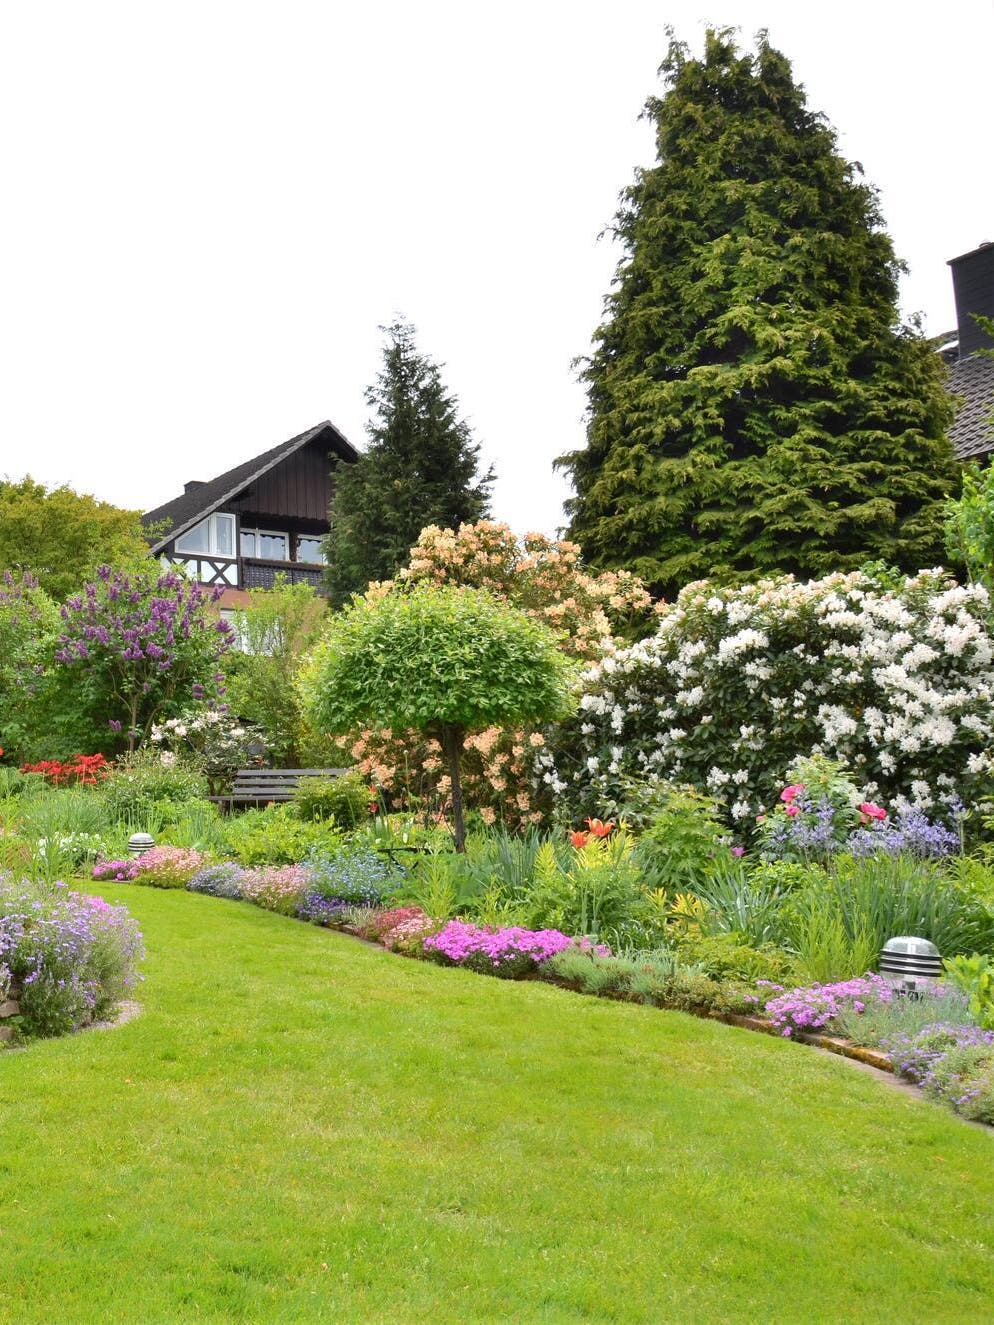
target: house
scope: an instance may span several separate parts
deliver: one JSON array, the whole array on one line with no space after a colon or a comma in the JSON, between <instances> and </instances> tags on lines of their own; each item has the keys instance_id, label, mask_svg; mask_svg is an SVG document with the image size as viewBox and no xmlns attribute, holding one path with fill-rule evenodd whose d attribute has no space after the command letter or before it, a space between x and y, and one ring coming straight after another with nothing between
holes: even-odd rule
<instances>
[{"instance_id":1,"label":"house","mask_svg":"<svg viewBox=\"0 0 994 1325\"><path fill-rule=\"evenodd\" d=\"M956 415L950 434L957 454L962 460L975 459L987 462L994 450L994 357L977 351L994 348L994 338L979 326L975 319L976 313L994 319L994 243L986 242L974 250L951 260L958 329L944 339L952 343L944 345L942 352L949 365L949 389L959 400Z\"/></svg>"},{"instance_id":2,"label":"house","mask_svg":"<svg viewBox=\"0 0 994 1325\"><path fill-rule=\"evenodd\" d=\"M332 494L334 466L356 461L357 451L334 425L327 421L210 480L187 482L181 495L142 516L150 537L150 550L165 561L183 566L204 585L222 585L221 607L243 606L248 588L270 588L280 573L293 583L308 583L320 588L323 559L320 541L328 531L328 511Z\"/></svg>"}]
</instances>

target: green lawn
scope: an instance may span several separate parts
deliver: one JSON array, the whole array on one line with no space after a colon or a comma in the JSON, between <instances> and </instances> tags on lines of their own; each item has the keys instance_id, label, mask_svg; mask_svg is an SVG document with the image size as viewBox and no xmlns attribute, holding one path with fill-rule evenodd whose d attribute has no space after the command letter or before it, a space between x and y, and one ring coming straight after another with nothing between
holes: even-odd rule
<instances>
[{"instance_id":1,"label":"green lawn","mask_svg":"<svg viewBox=\"0 0 994 1325\"><path fill-rule=\"evenodd\" d=\"M962 1322L989 1319L994 1288L994 1137L841 1061L792 1044L675 1014L583 998L535 983L511 984L407 960L246 906L188 894L107 885L104 896L127 899L143 924L149 952L143 1014L133 1023L0 1055L0 1321L68 1325L96 1322L653 1322Z\"/></svg>"}]
</instances>

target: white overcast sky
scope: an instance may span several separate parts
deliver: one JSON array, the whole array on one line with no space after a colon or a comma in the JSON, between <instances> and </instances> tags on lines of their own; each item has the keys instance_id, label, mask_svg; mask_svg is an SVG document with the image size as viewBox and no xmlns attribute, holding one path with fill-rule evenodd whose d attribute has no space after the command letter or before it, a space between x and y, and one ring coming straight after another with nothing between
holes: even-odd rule
<instances>
[{"instance_id":1,"label":"white overcast sky","mask_svg":"<svg viewBox=\"0 0 994 1325\"><path fill-rule=\"evenodd\" d=\"M598 237L636 165L652 161L651 128L637 119L665 49L667 23L698 50L706 23L739 24L745 37L764 26L841 136L841 147L880 189L886 222L911 270L903 286L904 312L921 311L932 334L955 323L947 260L994 236L991 63L994 4L973 0L938 7L910 0L719 4L508 0L503 3L256 3L11 0L0 9L0 158L3 186L0 304L0 474L63 483L142 510L175 496L186 479L208 478L327 417L362 446L367 413L362 392L379 367L379 326L399 311L418 326L421 348L437 358L498 475L494 513L519 529L556 529L565 483L551 473L552 458L582 441L584 397L569 364L586 351L618 256Z\"/></svg>"}]
</instances>

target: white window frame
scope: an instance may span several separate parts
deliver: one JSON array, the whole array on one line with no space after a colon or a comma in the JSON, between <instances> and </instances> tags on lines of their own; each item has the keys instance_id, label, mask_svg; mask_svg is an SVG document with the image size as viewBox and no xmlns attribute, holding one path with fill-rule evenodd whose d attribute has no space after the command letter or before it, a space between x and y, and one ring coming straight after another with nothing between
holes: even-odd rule
<instances>
[{"instance_id":1,"label":"white window frame","mask_svg":"<svg viewBox=\"0 0 994 1325\"><path fill-rule=\"evenodd\" d=\"M291 538L289 532L285 530L273 530L258 528L247 528L243 526L240 532L239 541L240 554L256 560L281 561L290 562ZM285 541L286 556L280 559L263 557L259 551L259 540L261 536L280 537ZM247 535L252 535L255 542L255 551L251 553L241 551L242 545L241 539Z\"/></svg>"},{"instance_id":2,"label":"white window frame","mask_svg":"<svg viewBox=\"0 0 994 1325\"><path fill-rule=\"evenodd\" d=\"M174 547L176 552L195 557L206 558L220 557L226 560L237 560L237 540L236 515L229 513L213 513L187 530L175 540ZM208 550L204 550L184 547L184 539L196 529L206 523L208 527ZM232 552L219 552L218 526L221 521L230 522Z\"/></svg>"},{"instance_id":3,"label":"white window frame","mask_svg":"<svg viewBox=\"0 0 994 1325\"><path fill-rule=\"evenodd\" d=\"M320 561L306 561L301 557L299 547L301 540L305 539L320 544L323 536L319 535L302 534L297 536L297 555L296 559L299 564L309 565L313 566L326 565L327 563L325 558L319 547Z\"/></svg>"}]
</instances>

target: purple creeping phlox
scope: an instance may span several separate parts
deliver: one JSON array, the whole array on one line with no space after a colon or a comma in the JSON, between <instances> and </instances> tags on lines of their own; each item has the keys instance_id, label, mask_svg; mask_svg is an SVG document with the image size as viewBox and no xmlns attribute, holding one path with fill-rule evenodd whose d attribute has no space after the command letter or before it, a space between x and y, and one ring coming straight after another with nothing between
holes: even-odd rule
<instances>
[{"instance_id":1,"label":"purple creeping phlox","mask_svg":"<svg viewBox=\"0 0 994 1325\"><path fill-rule=\"evenodd\" d=\"M914 1034L896 1036L884 1041L882 1046L890 1057L897 1073L924 1087L933 1083L935 1066L952 1050L967 1047L994 1045L994 1032L975 1026L944 1022L939 1022L922 1029Z\"/></svg>"},{"instance_id":2,"label":"purple creeping phlox","mask_svg":"<svg viewBox=\"0 0 994 1325\"><path fill-rule=\"evenodd\" d=\"M873 974L841 982L791 990L767 1002L766 1014L785 1038L797 1033L819 1032L846 1009L861 1013L874 1004L890 1003L895 993L882 977Z\"/></svg>"},{"instance_id":3,"label":"purple creeping phlox","mask_svg":"<svg viewBox=\"0 0 994 1325\"><path fill-rule=\"evenodd\" d=\"M112 880L120 882L133 881L139 874L139 864L137 859L124 859L98 860L92 870L92 879L100 881Z\"/></svg>"},{"instance_id":4,"label":"purple creeping phlox","mask_svg":"<svg viewBox=\"0 0 994 1325\"><path fill-rule=\"evenodd\" d=\"M468 966L478 971L513 977L534 969L561 951L576 946L601 956L609 955L610 949L605 945L594 945L588 940L576 940L557 930L548 929L536 931L515 927L509 927L494 931L459 920L450 920L439 933L432 935L425 940L424 949L427 955L451 964Z\"/></svg>"}]
</instances>

